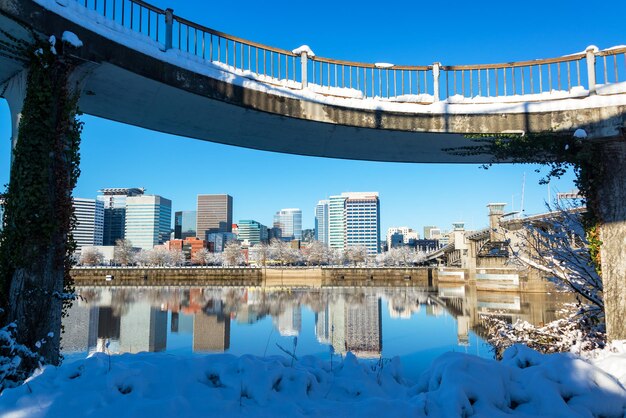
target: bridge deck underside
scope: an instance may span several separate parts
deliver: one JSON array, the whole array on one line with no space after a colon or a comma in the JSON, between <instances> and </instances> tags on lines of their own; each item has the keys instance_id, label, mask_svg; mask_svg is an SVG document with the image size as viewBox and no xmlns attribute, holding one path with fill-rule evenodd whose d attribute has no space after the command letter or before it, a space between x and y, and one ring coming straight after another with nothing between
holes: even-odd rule
<instances>
[{"instance_id":1,"label":"bridge deck underside","mask_svg":"<svg viewBox=\"0 0 626 418\"><path fill-rule=\"evenodd\" d=\"M78 59L84 63L85 84L79 104L84 113L136 126L181 136L261 150L312 156L392 162L469 163L491 162L491 155L458 156L446 150L475 144L467 135L478 133L498 133L509 130L534 131L570 131L580 126L615 133L626 119L626 106L609 109L594 109L559 112L494 114L459 114L405 113L343 107L286 96L271 89L264 91L238 86L187 70L113 41L44 9L32 1L0 0L0 8L17 15L15 19L27 22L40 33L60 36L63 31L70 30L78 34L85 46L75 51ZM0 83L16 72L20 65L0 56ZM0 16L0 27L20 32L19 27L5 16Z\"/></svg>"}]
</instances>

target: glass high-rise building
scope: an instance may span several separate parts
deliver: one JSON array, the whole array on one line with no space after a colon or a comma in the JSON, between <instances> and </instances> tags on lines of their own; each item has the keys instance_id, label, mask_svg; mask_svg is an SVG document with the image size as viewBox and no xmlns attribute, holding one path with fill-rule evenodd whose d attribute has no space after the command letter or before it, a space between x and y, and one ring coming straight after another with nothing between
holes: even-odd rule
<instances>
[{"instance_id":1,"label":"glass high-rise building","mask_svg":"<svg viewBox=\"0 0 626 418\"><path fill-rule=\"evenodd\" d=\"M329 247L343 250L348 247L362 246L368 248L368 254L373 255L379 253L380 221L380 208L378 192L347 192L337 196L331 196L329 202Z\"/></svg>"},{"instance_id":2,"label":"glass high-rise building","mask_svg":"<svg viewBox=\"0 0 626 418\"><path fill-rule=\"evenodd\" d=\"M196 233L197 211L176 211L174 219L174 239L183 239L191 237L196 237Z\"/></svg>"},{"instance_id":3,"label":"glass high-rise building","mask_svg":"<svg viewBox=\"0 0 626 418\"><path fill-rule=\"evenodd\" d=\"M268 228L256 221L252 220L240 220L237 225L238 225L238 237L237 237L239 241L246 242L250 245L255 245L264 242L268 242Z\"/></svg>"},{"instance_id":4,"label":"glass high-rise building","mask_svg":"<svg viewBox=\"0 0 626 418\"><path fill-rule=\"evenodd\" d=\"M197 200L197 209L196 236L201 239L206 239L207 233L217 233L232 232L232 220L233 200L232 196L225 194L218 194L214 195L198 195Z\"/></svg>"},{"instance_id":5,"label":"glass high-rise building","mask_svg":"<svg viewBox=\"0 0 626 418\"><path fill-rule=\"evenodd\" d=\"M329 247L342 250L345 248L345 228L346 224L345 213L345 203L346 197L342 195L337 196L331 196L329 200L329 210L328 237Z\"/></svg>"},{"instance_id":6,"label":"glass high-rise building","mask_svg":"<svg viewBox=\"0 0 626 418\"><path fill-rule=\"evenodd\" d=\"M103 245L104 206L102 202L95 199L73 198L73 205L74 211L76 218L76 223L72 231L72 233L77 245L76 251L80 253L83 246L98 246Z\"/></svg>"},{"instance_id":7,"label":"glass high-rise building","mask_svg":"<svg viewBox=\"0 0 626 418\"><path fill-rule=\"evenodd\" d=\"M329 208L330 200L320 200L317 204L315 210L315 240L319 241L327 245L329 244Z\"/></svg>"},{"instance_id":8,"label":"glass high-rise building","mask_svg":"<svg viewBox=\"0 0 626 418\"><path fill-rule=\"evenodd\" d=\"M287 209L282 209L277 212L274 217L274 228L280 228L283 241L284 240L302 240L302 213L300 209L296 208L285 208Z\"/></svg>"},{"instance_id":9,"label":"glass high-rise building","mask_svg":"<svg viewBox=\"0 0 626 418\"><path fill-rule=\"evenodd\" d=\"M126 198L126 209L125 238L131 242L133 247L137 247L143 249L151 249L156 245L162 244L169 240L171 232L171 201L158 195L145 195L141 196L134 196Z\"/></svg>"},{"instance_id":10,"label":"glass high-rise building","mask_svg":"<svg viewBox=\"0 0 626 418\"><path fill-rule=\"evenodd\" d=\"M144 194L145 189L141 188L106 188L99 191L100 195L97 196L97 200L103 202L104 210L103 245L115 245L117 240L125 238L126 198L132 196L139 196Z\"/></svg>"}]
</instances>

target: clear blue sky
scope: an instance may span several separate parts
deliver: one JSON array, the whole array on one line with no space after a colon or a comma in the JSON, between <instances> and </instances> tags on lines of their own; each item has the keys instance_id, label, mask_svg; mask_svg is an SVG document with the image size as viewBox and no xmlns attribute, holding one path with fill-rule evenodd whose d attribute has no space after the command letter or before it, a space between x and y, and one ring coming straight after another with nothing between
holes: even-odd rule
<instances>
[{"instance_id":1,"label":"clear blue sky","mask_svg":"<svg viewBox=\"0 0 626 418\"><path fill-rule=\"evenodd\" d=\"M523 174L526 173L525 209L528 214L542 211L548 195L547 187L538 185L539 176L532 165L498 165L486 171L473 165L397 164L337 160L277 154L227 146L172 136L85 116L85 127L82 145L82 175L74 194L78 197L95 197L98 189L105 187L146 187L149 192L173 199L173 210L194 210L197 193L230 193L234 198L234 221L251 218L270 225L275 210L296 206L303 210L303 228L313 228L313 209L318 199L345 191L379 191L381 199L381 223L383 236L388 226L407 225L421 230L424 225L432 224L448 229L452 221L465 220L469 228L480 228L487 222L485 205L489 202L515 202L515 209L519 209ZM488 63L558 56L580 51L592 43L602 48L626 43L623 19L626 14L626 1L603 2L603 14L589 8L589 3L580 1L472 2L465 1L433 2L397 1L392 3L359 1L321 1L301 4L283 0L265 3L256 1L223 2L151 0L154 5L174 8L177 14L227 33L286 49L308 44L318 55L348 60L405 64L427 64L437 61L447 64ZM6 103L0 100L0 138L10 138L10 120ZM8 182L9 143L6 139L0 153L0 182ZM571 173L563 180L552 184L552 192L570 190L573 186Z\"/></svg>"}]
</instances>

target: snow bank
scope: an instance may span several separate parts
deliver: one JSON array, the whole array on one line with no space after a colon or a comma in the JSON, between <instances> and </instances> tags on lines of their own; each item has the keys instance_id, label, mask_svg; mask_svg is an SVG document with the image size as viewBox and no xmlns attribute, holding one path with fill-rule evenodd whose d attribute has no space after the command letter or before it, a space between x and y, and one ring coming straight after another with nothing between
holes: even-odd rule
<instances>
[{"instance_id":1,"label":"snow bank","mask_svg":"<svg viewBox=\"0 0 626 418\"><path fill-rule=\"evenodd\" d=\"M626 391L614 377L572 354L542 355L523 346L515 346L506 351L502 363L461 353L449 353L439 357L415 384L404 379L399 359L375 362L359 362L351 353L340 363L331 364L313 357L305 357L291 365L291 359L280 357L235 356L223 354L203 356L177 356L149 353L108 356L102 353L55 368L47 367L25 385L4 391L0 397L0 410L8 417L91 417L113 416L117 418L143 416L159 417L196 416L200 410L215 416L353 416L376 417L384 416L443 417L477 416L486 417L520 416L573 417L623 417L626 410Z\"/></svg>"},{"instance_id":2,"label":"snow bank","mask_svg":"<svg viewBox=\"0 0 626 418\"><path fill-rule=\"evenodd\" d=\"M589 353L585 353L585 357L593 364L597 367L614 376L619 380L624 387L626 387L626 340L615 341L610 344L603 350L596 350Z\"/></svg>"}]
</instances>

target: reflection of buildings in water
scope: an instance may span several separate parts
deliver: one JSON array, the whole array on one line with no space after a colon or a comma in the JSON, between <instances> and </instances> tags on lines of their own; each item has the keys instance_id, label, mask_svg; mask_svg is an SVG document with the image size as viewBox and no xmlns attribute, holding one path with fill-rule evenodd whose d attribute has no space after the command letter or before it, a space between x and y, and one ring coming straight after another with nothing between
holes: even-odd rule
<instances>
[{"instance_id":1,"label":"reflection of buildings in water","mask_svg":"<svg viewBox=\"0 0 626 418\"><path fill-rule=\"evenodd\" d=\"M413 314L419 313L422 304L426 304L429 303L429 297L428 293L420 289L386 289L380 296L386 299L389 316L393 319L410 319Z\"/></svg>"},{"instance_id":2,"label":"reflection of buildings in water","mask_svg":"<svg viewBox=\"0 0 626 418\"><path fill-rule=\"evenodd\" d=\"M201 312L193 315L193 345L192 347L194 352L222 352L229 348L230 340L230 317L219 314L208 314Z\"/></svg>"},{"instance_id":3,"label":"reflection of buildings in water","mask_svg":"<svg viewBox=\"0 0 626 418\"><path fill-rule=\"evenodd\" d=\"M281 336L298 336L301 329L301 308L299 304L287 303L284 308L278 315L274 317L274 325L278 330Z\"/></svg>"},{"instance_id":4,"label":"reflection of buildings in water","mask_svg":"<svg viewBox=\"0 0 626 418\"><path fill-rule=\"evenodd\" d=\"M444 311L443 307L437 304L431 303L430 303L426 305L426 315L429 316L439 317L439 316L443 315Z\"/></svg>"},{"instance_id":5,"label":"reflection of buildings in water","mask_svg":"<svg viewBox=\"0 0 626 418\"><path fill-rule=\"evenodd\" d=\"M381 299L375 296L369 295L365 297L364 306L352 305L348 306L346 312L346 349L352 352L359 357L377 357L381 354L382 346Z\"/></svg>"},{"instance_id":6,"label":"reflection of buildings in water","mask_svg":"<svg viewBox=\"0 0 626 418\"><path fill-rule=\"evenodd\" d=\"M381 303L380 298L374 295L365 295L361 303L347 303L343 297L330 301L325 308L316 314L316 336L319 343L331 344L335 352L339 354L344 354L349 350L359 357L378 357L382 350L382 336Z\"/></svg>"},{"instance_id":7,"label":"reflection of buildings in water","mask_svg":"<svg viewBox=\"0 0 626 418\"><path fill-rule=\"evenodd\" d=\"M98 308L89 306L83 303L76 301L68 311L68 316L63 319L64 331L61 335L61 346L63 352L68 353L85 352L96 345L98 322Z\"/></svg>"},{"instance_id":8,"label":"reflection of buildings in water","mask_svg":"<svg viewBox=\"0 0 626 418\"><path fill-rule=\"evenodd\" d=\"M165 350L167 339L167 312L162 311L145 301L137 301L129 307L128 312L121 317L120 330L120 352L136 353L143 351L156 352Z\"/></svg>"},{"instance_id":9,"label":"reflection of buildings in water","mask_svg":"<svg viewBox=\"0 0 626 418\"><path fill-rule=\"evenodd\" d=\"M413 314L420 312L420 304L412 305L412 306L405 304L395 304L398 302L394 299L390 299L387 305L390 318L395 319L410 319Z\"/></svg>"},{"instance_id":10,"label":"reflection of buildings in water","mask_svg":"<svg viewBox=\"0 0 626 418\"><path fill-rule=\"evenodd\" d=\"M476 291L474 287L457 286L455 287L439 287L437 296L433 300L455 317L457 324L457 333L459 345L467 345L470 329L483 338L488 337L488 332L484 322L484 317L497 317L511 323L518 321L525 321L537 326L541 326L560 317L557 312L563 304L575 301L571 293L520 293Z\"/></svg>"},{"instance_id":11,"label":"reflection of buildings in water","mask_svg":"<svg viewBox=\"0 0 626 418\"><path fill-rule=\"evenodd\" d=\"M187 315L176 312L172 312L171 317L171 325L170 329L172 333L189 334L193 334L193 315Z\"/></svg>"}]
</instances>

